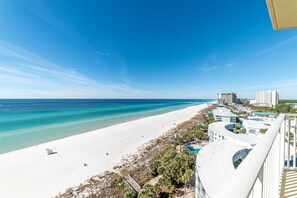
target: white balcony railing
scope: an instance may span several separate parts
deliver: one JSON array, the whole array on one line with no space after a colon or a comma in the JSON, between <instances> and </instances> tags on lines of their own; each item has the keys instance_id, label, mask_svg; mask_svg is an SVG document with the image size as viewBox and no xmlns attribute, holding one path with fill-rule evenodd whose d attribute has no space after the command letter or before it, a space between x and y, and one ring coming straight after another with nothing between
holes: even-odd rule
<instances>
[{"instance_id":1,"label":"white balcony railing","mask_svg":"<svg viewBox=\"0 0 297 198\"><path fill-rule=\"evenodd\" d=\"M281 114L272 126L239 166L232 177L224 184L220 191L216 194L215 198L276 198L280 197L283 171L287 169L292 169L296 167L296 122L297 114Z\"/></svg>"}]
</instances>

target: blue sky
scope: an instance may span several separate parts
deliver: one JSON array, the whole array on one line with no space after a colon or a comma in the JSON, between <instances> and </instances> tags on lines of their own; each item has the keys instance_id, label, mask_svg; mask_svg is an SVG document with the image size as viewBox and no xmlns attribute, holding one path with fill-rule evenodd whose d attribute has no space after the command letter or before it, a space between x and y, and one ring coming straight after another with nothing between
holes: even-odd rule
<instances>
[{"instance_id":1,"label":"blue sky","mask_svg":"<svg viewBox=\"0 0 297 198\"><path fill-rule=\"evenodd\" d=\"M226 1L174 0L96 0L79 1L75 0L28 1L1 0L0 5L0 98L216 98L217 92L234 91L241 97L255 98L255 91L263 90L278 89L282 98L297 98L297 30L274 31L272 28L265 2L257 0Z\"/></svg>"}]
</instances>

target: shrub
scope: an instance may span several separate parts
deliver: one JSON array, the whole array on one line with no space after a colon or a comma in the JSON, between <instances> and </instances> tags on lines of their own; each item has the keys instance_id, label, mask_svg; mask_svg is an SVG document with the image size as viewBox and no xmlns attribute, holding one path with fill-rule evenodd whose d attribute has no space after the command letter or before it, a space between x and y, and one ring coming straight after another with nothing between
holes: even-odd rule
<instances>
[{"instance_id":1,"label":"shrub","mask_svg":"<svg viewBox=\"0 0 297 198\"><path fill-rule=\"evenodd\" d=\"M124 194L124 198L136 198L136 195L134 191L130 190Z\"/></svg>"},{"instance_id":2,"label":"shrub","mask_svg":"<svg viewBox=\"0 0 297 198\"><path fill-rule=\"evenodd\" d=\"M265 134L268 129L260 129L260 133Z\"/></svg>"},{"instance_id":3,"label":"shrub","mask_svg":"<svg viewBox=\"0 0 297 198\"><path fill-rule=\"evenodd\" d=\"M155 198L156 196L154 191L154 187L150 185L146 185L145 188L142 189L139 193L138 197L141 198Z\"/></svg>"},{"instance_id":4,"label":"shrub","mask_svg":"<svg viewBox=\"0 0 297 198\"><path fill-rule=\"evenodd\" d=\"M244 128L240 129L240 131L238 131L242 134L245 134L246 133L246 129L242 129Z\"/></svg>"}]
</instances>

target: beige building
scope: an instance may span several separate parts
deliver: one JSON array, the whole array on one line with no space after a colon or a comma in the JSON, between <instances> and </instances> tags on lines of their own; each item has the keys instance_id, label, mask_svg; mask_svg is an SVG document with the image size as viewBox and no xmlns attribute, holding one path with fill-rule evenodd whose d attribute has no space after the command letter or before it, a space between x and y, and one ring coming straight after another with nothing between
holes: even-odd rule
<instances>
[{"instance_id":1,"label":"beige building","mask_svg":"<svg viewBox=\"0 0 297 198\"><path fill-rule=\"evenodd\" d=\"M218 93L218 104L228 104L228 105L232 104L237 103L237 97L236 93L231 92L229 93Z\"/></svg>"}]
</instances>

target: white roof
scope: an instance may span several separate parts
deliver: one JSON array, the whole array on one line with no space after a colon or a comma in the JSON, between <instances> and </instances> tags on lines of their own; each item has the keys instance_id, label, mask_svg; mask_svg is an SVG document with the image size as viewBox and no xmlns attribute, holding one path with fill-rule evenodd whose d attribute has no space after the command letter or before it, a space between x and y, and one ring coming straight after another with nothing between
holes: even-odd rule
<instances>
[{"instance_id":1,"label":"white roof","mask_svg":"<svg viewBox=\"0 0 297 198\"><path fill-rule=\"evenodd\" d=\"M220 135L221 135L227 138L227 139L231 139L240 143L246 146L255 146L259 140L261 136L262 135L246 134L236 134L230 131L225 127L229 125L234 125L234 124L226 122L214 122L209 125L209 129Z\"/></svg>"},{"instance_id":2,"label":"white roof","mask_svg":"<svg viewBox=\"0 0 297 198\"><path fill-rule=\"evenodd\" d=\"M215 194L220 191L220 190L235 171L233 164L233 157L236 152L240 150L245 148L244 146L240 145L235 142L231 140L224 140L222 141L214 142L207 145L202 148L199 152L196 159L196 169L198 170L198 174L204 188L209 197L214 197Z\"/></svg>"},{"instance_id":3,"label":"white roof","mask_svg":"<svg viewBox=\"0 0 297 198\"><path fill-rule=\"evenodd\" d=\"M213 110L213 114L225 117L237 117L237 115L232 113L231 111L226 108L217 108Z\"/></svg>"},{"instance_id":4,"label":"white roof","mask_svg":"<svg viewBox=\"0 0 297 198\"><path fill-rule=\"evenodd\" d=\"M243 120L243 125L246 127L257 129L268 129L271 125L272 123L267 121L263 121L249 120Z\"/></svg>"}]
</instances>

